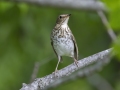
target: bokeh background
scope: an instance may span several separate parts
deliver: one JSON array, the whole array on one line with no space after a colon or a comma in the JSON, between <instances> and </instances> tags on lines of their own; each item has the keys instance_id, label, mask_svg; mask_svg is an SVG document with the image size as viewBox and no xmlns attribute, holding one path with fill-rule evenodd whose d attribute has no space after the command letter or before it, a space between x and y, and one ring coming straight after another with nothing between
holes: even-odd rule
<instances>
[{"instance_id":1,"label":"bokeh background","mask_svg":"<svg viewBox=\"0 0 120 90\"><path fill-rule=\"evenodd\" d=\"M120 14L119 9L120 11L120 0L112 1L107 0L103 0L103 4L104 2L108 8L109 8L110 12L105 13L111 26L118 36L118 39L113 43L111 39L106 30L106 29L97 13L94 11L90 11L70 9L41 6L36 5L32 4L23 3L5 2L0 1L0 90L18 90L22 87L22 83L30 83L32 73L33 73L34 66L36 62L40 63L39 71L38 72L37 77L42 77L49 74L53 72L56 66L57 62L57 58L54 53L51 46L50 41L50 36L51 32L54 27L57 18L59 14L67 13L71 13L72 15L69 21L69 25L76 39L78 45L79 51L79 59L86 57L114 46L117 53L118 58L113 58L110 63L103 68L100 72L95 72L97 73L104 79L108 82L113 89L114 90L120 90L120 67L119 56L120 44L119 35L120 25L119 27ZM85 76L84 78L78 78L77 80L71 81L50 90L99 90L89 83ZM64 62L59 65L59 69L60 69L72 63L73 61L71 58L67 57L63 57L63 61Z\"/></svg>"}]
</instances>

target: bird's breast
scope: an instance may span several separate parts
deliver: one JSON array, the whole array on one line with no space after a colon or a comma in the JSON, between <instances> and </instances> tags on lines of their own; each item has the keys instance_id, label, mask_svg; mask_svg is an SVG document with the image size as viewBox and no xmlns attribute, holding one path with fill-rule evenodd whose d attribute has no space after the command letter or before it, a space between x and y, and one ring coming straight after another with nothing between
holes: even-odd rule
<instances>
[{"instance_id":1,"label":"bird's breast","mask_svg":"<svg viewBox=\"0 0 120 90\"><path fill-rule=\"evenodd\" d=\"M72 40L68 39L60 38L58 41L53 43L55 49L58 55L62 56L65 55L63 56L68 56L72 57L74 54L73 55L74 49L74 44Z\"/></svg>"},{"instance_id":2,"label":"bird's breast","mask_svg":"<svg viewBox=\"0 0 120 90\"><path fill-rule=\"evenodd\" d=\"M71 40L71 36L70 33L69 33L64 30L65 31L60 32L60 31L56 34L58 35L54 35L53 40L53 46L55 50L58 55L63 56L63 55L72 57L74 54L73 55L74 51L74 44L72 38Z\"/></svg>"},{"instance_id":3,"label":"bird's breast","mask_svg":"<svg viewBox=\"0 0 120 90\"><path fill-rule=\"evenodd\" d=\"M74 45L71 35L72 34L68 26L66 25L60 25L62 26L58 28L54 30L53 29L51 40L52 38L53 46L56 52L59 56L64 56L62 55L67 56L73 57L74 53Z\"/></svg>"}]
</instances>

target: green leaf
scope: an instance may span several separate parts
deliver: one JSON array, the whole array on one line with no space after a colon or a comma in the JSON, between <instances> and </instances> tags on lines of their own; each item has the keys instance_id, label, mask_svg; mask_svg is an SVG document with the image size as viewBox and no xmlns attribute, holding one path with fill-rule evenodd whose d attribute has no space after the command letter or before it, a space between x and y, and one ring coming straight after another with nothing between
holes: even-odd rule
<instances>
[{"instance_id":1,"label":"green leaf","mask_svg":"<svg viewBox=\"0 0 120 90\"><path fill-rule=\"evenodd\" d=\"M105 3L108 7L109 11L108 9L109 15L109 20L110 24L114 30L119 30L120 28L119 21L120 23L120 0L114 0L116 1L110 0L103 0L104 3L105 1Z\"/></svg>"},{"instance_id":2,"label":"green leaf","mask_svg":"<svg viewBox=\"0 0 120 90\"><path fill-rule=\"evenodd\" d=\"M119 34L118 38L113 44L115 55L119 58L120 58L120 36ZM117 59L119 60L120 60L120 59Z\"/></svg>"},{"instance_id":3,"label":"green leaf","mask_svg":"<svg viewBox=\"0 0 120 90\"><path fill-rule=\"evenodd\" d=\"M0 2L0 12L5 12L12 7L13 7L14 4L13 3L5 2Z\"/></svg>"}]
</instances>

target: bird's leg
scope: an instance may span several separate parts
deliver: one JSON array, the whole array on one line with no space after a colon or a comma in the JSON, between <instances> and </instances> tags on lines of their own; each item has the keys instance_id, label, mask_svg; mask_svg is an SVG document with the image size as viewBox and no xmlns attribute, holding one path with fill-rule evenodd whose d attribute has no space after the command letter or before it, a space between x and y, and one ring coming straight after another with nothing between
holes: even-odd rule
<instances>
[{"instance_id":1,"label":"bird's leg","mask_svg":"<svg viewBox=\"0 0 120 90\"><path fill-rule=\"evenodd\" d=\"M75 63L77 67L79 67L78 62L75 58L73 58L74 62Z\"/></svg>"},{"instance_id":2,"label":"bird's leg","mask_svg":"<svg viewBox=\"0 0 120 90\"><path fill-rule=\"evenodd\" d=\"M55 75L56 76L57 71L58 73L58 68L57 70L60 60L61 62L61 58L62 57L58 56L58 61L57 65L55 69L55 72L53 72Z\"/></svg>"}]
</instances>

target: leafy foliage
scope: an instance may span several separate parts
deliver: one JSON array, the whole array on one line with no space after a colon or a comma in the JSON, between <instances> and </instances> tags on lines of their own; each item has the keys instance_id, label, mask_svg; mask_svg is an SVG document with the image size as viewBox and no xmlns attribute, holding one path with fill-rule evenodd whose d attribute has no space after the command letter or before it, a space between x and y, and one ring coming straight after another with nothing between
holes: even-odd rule
<instances>
[{"instance_id":1,"label":"leafy foliage","mask_svg":"<svg viewBox=\"0 0 120 90\"><path fill-rule=\"evenodd\" d=\"M117 55L118 58L120 58L120 33L119 35L120 27L119 23L120 19L120 0L113 1L111 0L103 0L108 7L109 9L109 20L111 27L112 25L113 30L117 31L118 33L118 37L116 41L114 42L112 46L114 47L114 50Z\"/></svg>"},{"instance_id":2,"label":"leafy foliage","mask_svg":"<svg viewBox=\"0 0 120 90\"><path fill-rule=\"evenodd\" d=\"M110 24L114 30L119 30L120 28L119 22L120 20L120 16L119 18L120 14L120 11L119 13L120 9L120 0L114 0L116 1L110 0L103 0L108 7L109 19Z\"/></svg>"}]
</instances>

